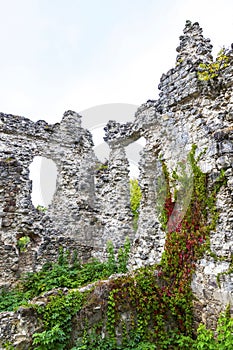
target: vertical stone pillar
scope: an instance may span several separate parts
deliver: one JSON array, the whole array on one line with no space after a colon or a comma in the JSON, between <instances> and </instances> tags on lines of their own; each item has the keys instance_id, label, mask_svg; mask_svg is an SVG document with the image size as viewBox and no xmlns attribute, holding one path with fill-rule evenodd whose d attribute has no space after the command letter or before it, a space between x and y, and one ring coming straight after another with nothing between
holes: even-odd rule
<instances>
[{"instance_id":1,"label":"vertical stone pillar","mask_svg":"<svg viewBox=\"0 0 233 350\"><path fill-rule=\"evenodd\" d=\"M165 239L165 233L161 228L158 218L158 214L156 211L156 201L157 197L156 188L156 179L159 175L159 163L157 157L157 152L156 148L151 148L148 142L143 151L139 166L140 168L140 176L139 181L142 193L142 197L140 207L140 211L137 231L133 245L132 253L129 264L131 268L135 268L156 263L160 261L164 247Z\"/></svg>"},{"instance_id":2,"label":"vertical stone pillar","mask_svg":"<svg viewBox=\"0 0 233 350\"><path fill-rule=\"evenodd\" d=\"M109 159L109 180L106 184L103 192L103 207L102 220L104 224L104 233L102 237L102 244L106 245L107 241L112 241L112 242L116 248L122 246L126 237L131 238L133 234L132 221L132 216L130 206L129 172L129 163L125 153L124 147L119 143L110 144L111 149Z\"/></svg>"},{"instance_id":3,"label":"vertical stone pillar","mask_svg":"<svg viewBox=\"0 0 233 350\"><path fill-rule=\"evenodd\" d=\"M96 228L94 227L95 211L94 174L96 159L93 150L93 146L92 137L89 131L81 128L81 116L72 111L67 111L64 115L54 142L56 153L53 154L53 159L56 163L58 170L57 185L53 200L48 212L54 223L54 227L65 235L74 239L84 245L92 246Z\"/></svg>"},{"instance_id":4,"label":"vertical stone pillar","mask_svg":"<svg viewBox=\"0 0 233 350\"><path fill-rule=\"evenodd\" d=\"M15 158L2 154L0 161L0 177L1 181L0 186L0 264L1 268L0 275L0 285L4 280L9 282L15 279L15 274L18 268L18 262L19 258L16 246L17 242L16 231L17 233L17 223L18 217L16 217L16 203L20 182L20 177L22 169Z\"/></svg>"}]
</instances>

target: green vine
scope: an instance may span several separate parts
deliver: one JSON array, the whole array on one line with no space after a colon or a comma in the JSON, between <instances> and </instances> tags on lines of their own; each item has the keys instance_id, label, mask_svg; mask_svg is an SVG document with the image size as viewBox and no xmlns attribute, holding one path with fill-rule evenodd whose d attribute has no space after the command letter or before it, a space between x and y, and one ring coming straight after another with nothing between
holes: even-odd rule
<instances>
[{"instance_id":1,"label":"green vine","mask_svg":"<svg viewBox=\"0 0 233 350\"><path fill-rule=\"evenodd\" d=\"M231 350L233 347L233 320L230 315L228 309L219 316L217 327L215 332L211 330L206 329L205 325L200 324L197 330L197 336L193 338L184 334L172 333L168 331L162 342L152 343L148 341L142 341L139 337L135 336L123 344L117 344L106 338L102 339L98 334L87 335L85 339L85 343L78 344L71 350L87 350L91 349L102 350L127 350L131 349L138 350L171 349L178 350L182 349L197 350Z\"/></svg>"},{"instance_id":2,"label":"green vine","mask_svg":"<svg viewBox=\"0 0 233 350\"><path fill-rule=\"evenodd\" d=\"M178 183L187 186L190 178L185 172L185 167L179 163L180 175L175 171L170 175L165 163L162 161L163 179L162 191L165 196L163 211L161 216L162 224L167 231L165 247L161 262L158 266L149 267L136 271L133 277L116 280L109 297L108 312L108 329L110 338L117 337L117 329L121 327L120 310L135 310L131 314L131 324L127 331L128 340L132 338L132 334L137 336L143 341L148 341L158 344L160 349L166 349L168 345L169 324L172 331L173 344L177 343L179 333L186 337L192 337L193 327L193 297L191 287L192 274L195 270L197 260L201 258L204 252L210 249L209 237L210 231L214 230L218 217L216 205L216 195L225 182L224 172L221 172L211 189L207 187L207 175L203 173L197 163L205 151L195 157L197 147L194 144L188 156L188 162L192 176L192 190L189 203L183 216L174 215L176 201L179 196L179 191L173 197L171 193L171 184Z\"/></svg>"},{"instance_id":3,"label":"green vine","mask_svg":"<svg viewBox=\"0 0 233 350\"><path fill-rule=\"evenodd\" d=\"M117 289L113 289L110 293L108 299L107 318L107 329L109 338L114 342L116 342L116 336L115 332L116 326L116 315L115 308L116 304L115 299L115 294L116 294L120 291Z\"/></svg>"},{"instance_id":4,"label":"green vine","mask_svg":"<svg viewBox=\"0 0 233 350\"><path fill-rule=\"evenodd\" d=\"M89 333L88 328L84 330L82 340L78 339L76 349L106 349L110 350L125 349L143 350L158 349L223 349L227 343L232 349L233 340L232 334L233 321L225 316L219 319L218 334L217 338L201 324L198 329L196 341L193 336L193 297L191 287L191 280L198 260L203 256L204 252L210 253L210 231L214 231L218 218L216 203L216 197L219 191L226 181L224 171L220 172L219 176L212 186L208 185L207 175L202 172L198 164L203 152L196 157L196 148L194 144L188 156L187 161L179 163L176 169L170 173L165 163L162 162L162 179L159 187L161 199L157 210L161 210L160 220L166 233L165 249L160 264L139 269L130 274L110 280L106 288L106 299L100 301L106 316L100 328L105 332L103 339L99 329ZM78 261L76 254L71 258L69 253L61 249L57 264L47 263L42 270L35 274L28 274L21 282L21 291L33 297L53 288L60 287L75 288L108 276L117 272L126 272L130 248L128 239L123 248L115 255L114 247L109 241L107 249L108 257L106 263L101 263L96 260L83 265ZM69 349L74 345L70 343L72 327L72 318L83 308L96 307L96 297L89 292L89 297L75 290L71 290L66 293L58 291L56 296L51 296L47 305L35 307L43 328L42 332L33 334L33 345L35 350L42 350ZM179 199L184 193L184 188L188 188L190 195L186 211L180 215L176 205ZM190 174L186 173L186 162L190 170Z\"/></svg>"},{"instance_id":5,"label":"green vine","mask_svg":"<svg viewBox=\"0 0 233 350\"><path fill-rule=\"evenodd\" d=\"M37 307L37 313L42 319L44 331L40 333L33 333L33 345L35 346L34 350L60 350L65 349L70 338L72 327L72 317L81 309L84 299L84 295L77 291L70 291L67 295L63 295L63 293L59 291L58 295L50 297L50 301L44 306Z\"/></svg>"}]
</instances>

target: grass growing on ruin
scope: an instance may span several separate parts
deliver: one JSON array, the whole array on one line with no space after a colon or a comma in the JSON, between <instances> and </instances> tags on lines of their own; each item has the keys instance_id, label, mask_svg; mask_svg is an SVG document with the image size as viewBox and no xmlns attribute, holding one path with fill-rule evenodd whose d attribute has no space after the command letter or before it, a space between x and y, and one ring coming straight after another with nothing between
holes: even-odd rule
<instances>
[{"instance_id":1,"label":"grass growing on ruin","mask_svg":"<svg viewBox=\"0 0 233 350\"><path fill-rule=\"evenodd\" d=\"M35 273L28 273L22 276L16 288L12 290L6 289L0 290L0 312L5 311L12 311L17 308L17 307L26 303L31 299L45 292L55 288L78 288L87 284L106 278L115 273L125 273L127 270L127 265L130 248L130 243L128 239L126 239L124 247L119 249L117 255L115 255L113 246L111 242L108 243L107 248L108 257L106 262L101 262L97 259L93 259L84 265L79 262L76 252L71 257L69 251L65 251L61 247L57 263L46 263L40 271Z\"/></svg>"},{"instance_id":2,"label":"grass growing on ruin","mask_svg":"<svg viewBox=\"0 0 233 350\"><path fill-rule=\"evenodd\" d=\"M193 297L191 287L192 274L194 273L197 260L201 258L205 252L210 249L209 238L210 231L215 229L218 217L216 206L216 195L225 182L224 172L220 173L212 188L207 188L207 175L202 172L198 164L202 154L196 157L196 146L194 145L188 156L188 162L192 175L192 190L185 213L180 217L178 212L175 216L176 203L179 193L171 194L171 182L177 182L179 188L187 188L188 176L184 173L185 169L180 163L180 175L175 171L170 175L165 163L162 163L165 195L161 215L162 224L167 233L164 252L160 264L156 266L146 267L136 271L132 276L125 277L113 281L109 293L107 309L107 321L106 326L107 338L103 340L98 339L98 334L87 341L84 335L84 340L76 349L89 349L92 343L98 349L97 343L101 349L153 349L156 343L156 349L220 349L222 329L219 334L220 338L215 340L212 333L207 331L202 324L198 331L198 337L196 341L193 335L193 312L192 307ZM130 321L125 322L121 315L123 310L130 313ZM222 323L223 328L232 328L232 321L230 318ZM233 340L230 334L228 340L224 340L223 345L232 344ZM121 344L119 344L119 334L121 334Z\"/></svg>"},{"instance_id":3,"label":"grass growing on ruin","mask_svg":"<svg viewBox=\"0 0 233 350\"><path fill-rule=\"evenodd\" d=\"M180 189L183 182L187 185L187 177L181 170L179 175L175 171L170 175L166 165L162 163L165 195L161 213L161 222L167 233L164 252L160 264L136 270L134 273L113 279L108 282L105 299L99 301L89 292L88 297L72 289L97 280L105 278L115 272L126 272L127 263L130 247L128 241L115 258L113 246L109 243L108 250L108 259L106 263L101 263L96 260L84 265L80 264L75 256L70 257L68 252L61 251L57 264L46 264L42 270L35 274L28 274L21 282L21 289L27 293L31 292L31 298L55 287L67 287L71 289L66 295L59 291L57 296L51 296L47 304L36 308L38 315L44 326L43 332L33 334L33 349L37 350L70 349L74 345L70 343L72 324L72 317L80 310L86 307L92 310L101 304L105 313L103 323L99 326L84 329L82 337L80 336L73 350L90 349L122 350L133 349L137 350L168 349L233 349L233 321L228 313L221 316L215 334L207 329L202 325L198 328L196 338L193 332L192 306L193 298L191 287L191 281L197 261L204 253L210 249L209 238L210 231L214 231L218 218L216 204L216 195L225 182L224 172L220 173L212 188L207 187L207 176L203 173L198 165L201 154L196 158L196 146L193 146L187 159L193 174L192 185L192 194L185 214L181 217L174 215L175 206L178 193L172 196L170 185L172 181L177 182ZM105 336L102 340L102 329L104 329Z\"/></svg>"}]
</instances>

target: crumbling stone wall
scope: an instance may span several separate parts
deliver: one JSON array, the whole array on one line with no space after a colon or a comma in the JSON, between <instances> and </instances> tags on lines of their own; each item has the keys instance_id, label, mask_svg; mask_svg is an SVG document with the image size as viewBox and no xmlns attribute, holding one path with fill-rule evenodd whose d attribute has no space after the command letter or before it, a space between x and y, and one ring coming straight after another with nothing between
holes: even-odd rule
<instances>
[{"instance_id":1,"label":"crumbling stone wall","mask_svg":"<svg viewBox=\"0 0 233 350\"><path fill-rule=\"evenodd\" d=\"M113 144L109 141L110 150L109 159L106 165L100 166L96 173L96 195L98 203L100 206L99 210L101 222L104 224L104 229L102 237L104 242L111 240L116 248L120 247L127 237L133 240L134 234L132 226L132 215L130 207L129 170L129 163L126 157L125 151L123 143L114 142Z\"/></svg>"},{"instance_id":2,"label":"crumbling stone wall","mask_svg":"<svg viewBox=\"0 0 233 350\"><path fill-rule=\"evenodd\" d=\"M92 135L81 127L81 117L75 112L67 111L60 124L50 125L43 121L34 122L22 117L0 114L0 216L1 220L0 261L1 266L0 279L0 285L14 282L21 272L39 269L45 261L57 259L59 247L62 246L72 251L77 250L80 258L86 260L91 257L93 250L100 255L107 240L111 239L118 246L122 245L125 236L130 234L132 220L124 210L128 200L128 206L127 213L129 215L129 195L123 201L122 214L126 223L125 232L121 235L115 235L121 224L116 212L115 217L111 216L111 212L104 211L110 218L107 225L101 217L96 201L94 180L97 162L93 149ZM43 213L34 207L31 200L32 182L29 178L29 167L35 156L42 156L53 160L57 167L58 173L55 193L52 202L47 211ZM17 243L19 239L25 236L31 237L26 252L21 254ZM113 208L114 196L120 196L116 190L109 199ZM116 159L116 164L111 166L116 168L118 164ZM110 185L109 194L114 186ZM114 220L114 224L109 222Z\"/></svg>"},{"instance_id":3,"label":"crumbling stone wall","mask_svg":"<svg viewBox=\"0 0 233 350\"><path fill-rule=\"evenodd\" d=\"M171 174L179 162L185 163L193 144L197 146L197 155L204 151L199 162L202 171L207 174L207 186L211 187L224 169L226 181L217 196L217 207L219 217L216 228L211 234L210 243L211 253L207 253L197 264L197 268L192 282L193 294L197 297L195 302L196 322L203 321L209 326L213 326L220 311L224 310L227 304L233 302L233 274L228 272L232 262L233 218L233 52L228 52L230 63L217 77L208 81L200 81L197 74L200 63L211 63L213 59L211 53L212 46L209 39L205 39L198 24L187 21L180 43L175 67L163 74L159 85L160 95L157 101L148 101L137 110L133 123L120 124L110 120L106 127L105 141L109 144L111 151L107 169L96 167L97 161L92 149L91 134L80 126L80 116L73 112L66 112L61 124L49 125L42 121L34 123L24 118L1 114L0 138L1 161L0 166L1 178L0 189L1 229L0 262L2 267L0 280L2 284L15 279L18 273L24 270L21 256L17 248L17 238L23 235L29 235L31 240L26 269L38 269L46 259L55 258L60 243L79 250L82 257L86 259L92 255L103 256L102 248L108 239L112 240L116 246L120 246L127 235L134 240L129 265L133 269L141 266L160 262L166 236L159 219L160 214L156 206L159 199L158 178L162 176L161 159ZM35 155L40 155L53 159L58 167L57 187L53 201L46 214L39 213L33 206L30 199L31 185L28 167ZM132 223L132 216L129 205L128 163L124 148L141 137L147 140L141 155L139 180L142 192L142 197L137 232L133 234ZM180 206L182 211L183 203L181 198Z\"/></svg>"},{"instance_id":4,"label":"crumbling stone wall","mask_svg":"<svg viewBox=\"0 0 233 350\"><path fill-rule=\"evenodd\" d=\"M187 163L187 158L193 144L197 145L197 155L204 152L199 163L203 172L207 174L207 186L211 187L220 174L221 170L225 172L226 184L217 195L217 209L219 213L219 217L216 229L210 236L211 250L218 259L214 259L212 254L208 254L198 262L192 285L194 294L197 298L195 308L198 322L202 320L209 326L213 326L217 316L233 299L232 278L233 274L228 274L232 256L233 220L233 99L233 51L228 52L230 64L219 77L208 81L200 81L197 74L200 63L213 63L210 40L204 38L199 24L187 21L184 31L184 35L180 37L180 43L175 68L162 75L159 87L160 91L160 98L156 101L149 101L140 107L137 112L133 123L122 125L111 122L107 125L106 140L113 142L117 139L121 146L128 144L142 136L147 140L141 155L140 168L140 184L142 191L142 197L138 227L135 238L130 263L132 268L160 262L165 240L165 233L161 228L159 217L160 213L155 209L159 194L158 179L161 175L161 159L166 164L170 175L180 162ZM180 207L184 205L181 198ZM190 173L190 185L192 180Z\"/></svg>"}]
</instances>

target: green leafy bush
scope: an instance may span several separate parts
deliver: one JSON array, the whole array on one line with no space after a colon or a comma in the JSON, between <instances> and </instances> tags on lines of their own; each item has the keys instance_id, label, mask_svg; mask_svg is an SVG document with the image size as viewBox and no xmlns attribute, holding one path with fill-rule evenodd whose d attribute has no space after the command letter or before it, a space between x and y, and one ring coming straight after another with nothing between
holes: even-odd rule
<instances>
[{"instance_id":1,"label":"green leafy bush","mask_svg":"<svg viewBox=\"0 0 233 350\"><path fill-rule=\"evenodd\" d=\"M99 260L95 259L83 265L79 263L77 257L73 257L72 262L69 264L69 252L65 252L61 248L57 264L46 263L40 271L36 273L27 273L21 280L21 287L24 292L28 292L31 298L49 290L56 288L78 288L86 284L109 277L112 273L125 273L127 270L127 264L129 256L130 247L130 243L127 238L124 247L119 249L118 256L115 257L113 245L109 241L107 248L108 257L106 262L100 262Z\"/></svg>"},{"instance_id":2,"label":"green leafy bush","mask_svg":"<svg viewBox=\"0 0 233 350\"><path fill-rule=\"evenodd\" d=\"M139 216L139 209L142 195L140 187L137 179L130 179L130 203L133 216L133 222L134 228L136 231L137 227L137 224Z\"/></svg>"},{"instance_id":3,"label":"green leafy bush","mask_svg":"<svg viewBox=\"0 0 233 350\"><path fill-rule=\"evenodd\" d=\"M0 312L5 311L12 311L19 306L27 303L31 299L45 292L55 288L78 288L86 284L107 278L114 273L125 273L127 270L127 264L129 256L130 246L130 242L127 238L123 248L119 249L118 254L115 255L113 246L111 242L108 243L107 248L108 257L106 262L101 262L97 259L93 259L89 262L83 265L78 261L76 251L70 259L70 251L65 251L61 247L57 263L53 263L49 262L44 265L41 270L35 273L30 272L22 276L16 288L12 290L8 289L0 289Z\"/></svg>"},{"instance_id":4,"label":"green leafy bush","mask_svg":"<svg viewBox=\"0 0 233 350\"><path fill-rule=\"evenodd\" d=\"M21 305L27 303L29 296L29 295L27 292L26 294L23 292L17 289L13 290L10 290L6 288L2 288L1 290L0 288L0 312L7 311L12 311Z\"/></svg>"},{"instance_id":5,"label":"green leafy bush","mask_svg":"<svg viewBox=\"0 0 233 350\"><path fill-rule=\"evenodd\" d=\"M15 348L12 344L11 342L7 341L7 342L3 344L3 349L10 350L14 350Z\"/></svg>"},{"instance_id":6,"label":"green leafy bush","mask_svg":"<svg viewBox=\"0 0 233 350\"><path fill-rule=\"evenodd\" d=\"M81 309L84 297L84 295L77 291L71 291L66 295L60 294L51 297L49 303L44 306L37 308L38 315L40 315L43 321L44 331L40 333L33 333L33 345L35 345L35 350L61 350L65 348L69 340L72 327L72 317Z\"/></svg>"},{"instance_id":7,"label":"green leafy bush","mask_svg":"<svg viewBox=\"0 0 233 350\"><path fill-rule=\"evenodd\" d=\"M68 253L64 253L61 249L57 264L46 264L41 271L36 274L28 274L26 278L23 282L23 287L36 295L40 294L42 289L49 290L53 288L60 287L76 288L88 283L107 277L116 272L126 272L126 268L130 247L130 243L127 239L124 246L118 252L118 257L115 257L113 245L110 241L107 247L108 257L107 262L102 263L97 260L81 265L75 258L72 264L69 264ZM40 333L33 334L33 344L36 350L48 350L62 349L66 348L68 342L70 337L72 316L76 314L81 307L84 295L76 291L71 291L65 296L61 294L55 297L52 297L49 303L45 307L41 307L37 309L38 314L41 315L42 320L45 330Z\"/></svg>"},{"instance_id":8,"label":"green leafy bush","mask_svg":"<svg viewBox=\"0 0 233 350\"><path fill-rule=\"evenodd\" d=\"M200 324L197 331L197 338L194 344L193 349L202 350L233 350L233 320L230 315L228 309L226 312L221 314L218 320L217 327L215 335L213 331L206 329L205 325Z\"/></svg>"},{"instance_id":9,"label":"green leafy bush","mask_svg":"<svg viewBox=\"0 0 233 350\"><path fill-rule=\"evenodd\" d=\"M24 236L20 238L19 238L17 242L17 247L19 248L20 252L25 252L27 251L27 247L30 242L30 237L28 236Z\"/></svg>"},{"instance_id":10,"label":"green leafy bush","mask_svg":"<svg viewBox=\"0 0 233 350\"><path fill-rule=\"evenodd\" d=\"M227 49L223 48L224 49L221 49L217 56L216 61L208 64L204 63L200 63L199 68L198 75L198 79L203 81L207 81L216 77L219 76L220 72L224 69L230 65L230 60Z\"/></svg>"}]
</instances>

